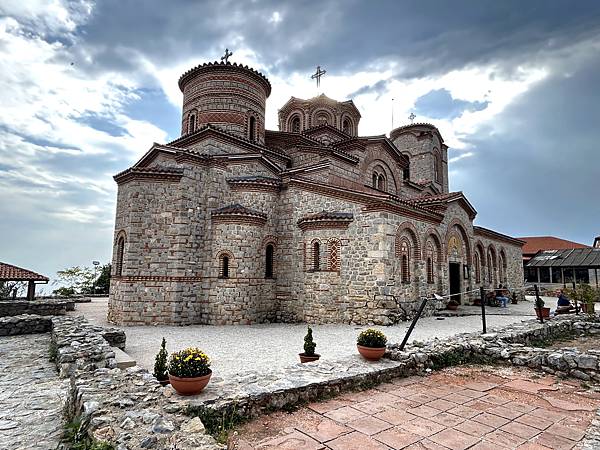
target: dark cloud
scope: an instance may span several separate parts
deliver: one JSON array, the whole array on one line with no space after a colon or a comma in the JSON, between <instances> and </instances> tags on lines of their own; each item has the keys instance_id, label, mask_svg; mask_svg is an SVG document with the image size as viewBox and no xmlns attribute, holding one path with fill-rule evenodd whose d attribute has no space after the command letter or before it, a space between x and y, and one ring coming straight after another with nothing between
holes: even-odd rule
<instances>
[{"instance_id":1,"label":"dark cloud","mask_svg":"<svg viewBox=\"0 0 600 450\"><path fill-rule=\"evenodd\" d=\"M374 3L362 1L297 1L283 3L276 1L237 2L233 1L193 2L178 0L170 2L166 12L162 2L124 2L110 0L97 3L91 22L81 30L82 41L94 54L96 68L135 70L135 62L128 54L127 49L136 49L158 64L171 64L199 55L211 55L211 59L218 59L225 46L235 49L236 43L253 49L273 73L284 74L295 71L310 71L317 63L326 66L330 74L341 74L380 64L399 63L398 75L404 77L418 77L440 73L470 65L501 61L506 71L525 61L530 62L574 42L598 35L600 28L600 2L555 0L551 2L542 0L489 2L473 1L383 1ZM269 19L275 11L279 13L281 23L269 23Z\"/></svg>"},{"instance_id":2,"label":"dark cloud","mask_svg":"<svg viewBox=\"0 0 600 450\"><path fill-rule=\"evenodd\" d=\"M577 67L570 67L572 74L557 73L530 90L494 120L494 124L467 139L477 150L474 157L462 159L450 166L459 173L451 180L452 188L464 190L479 211L478 222L515 236L556 235L591 245L594 236L600 234L600 209L597 204L600 190L600 157L598 152L600 105L596 100L597 88L600 84L600 55L597 50L588 54L588 58Z\"/></svg>"},{"instance_id":3,"label":"dark cloud","mask_svg":"<svg viewBox=\"0 0 600 450\"><path fill-rule=\"evenodd\" d=\"M431 91L418 99L415 103L415 112L419 115L423 115L435 119L452 119L460 116L464 111L479 111L484 109L488 106L488 101L482 102L477 101L471 102L455 99L453 99L449 91L445 89L439 89Z\"/></svg>"}]
</instances>

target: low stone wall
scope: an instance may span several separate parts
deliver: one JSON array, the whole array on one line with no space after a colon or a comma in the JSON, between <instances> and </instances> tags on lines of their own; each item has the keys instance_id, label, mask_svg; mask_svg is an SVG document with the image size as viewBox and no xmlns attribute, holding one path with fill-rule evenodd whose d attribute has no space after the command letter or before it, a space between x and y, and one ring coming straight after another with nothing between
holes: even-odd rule
<instances>
[{"instance_id":1,"label":"low stone wall","mask_svg":"<svg viewBox=\"0 0 600 450\"><path fill-rule=\"evenodd\" d=\"M111 347L114 343L118 343L123 349L125 345L125 333L115 328L104 329L106 328L91 325L82 317L65 316L52 318L52 329L51 344L56 355L56 364L61 377L67 377L79 371L91 371L101 368L116 368L115 354Z\"/></svg>"},{"instance_id":2,"label":"low stone wall","mask_svg":"<svg viewBox=\"0 0 600 450\"><path fill-rule=\"evenodd\" d=\"M32 334L49 332L52 327L52 322L50 317L45 316L24 314L4 317L0 317L0 336L9 336L25 334Z\"/></svg>"},{"instance_id":3,"label":"low stone wall","mask_svg":"<svg viewBox=\"0 0 600 450\"><path fill-rule=\"evenodd\" d=\"M0 317L21 315L26 314L34 314L46 316L55 315L65 315L67 311L73 311L75 308L75 304L73 300L36 300L32 301L20 300L0 300Z\"/></svg>"}]
</instances>

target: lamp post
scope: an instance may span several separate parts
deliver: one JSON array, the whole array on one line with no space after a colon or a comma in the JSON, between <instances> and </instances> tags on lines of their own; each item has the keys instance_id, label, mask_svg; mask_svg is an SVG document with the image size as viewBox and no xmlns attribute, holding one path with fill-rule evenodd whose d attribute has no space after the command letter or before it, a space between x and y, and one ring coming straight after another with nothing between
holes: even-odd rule
<instances>
[{"instance_id":1,"label":"lamp post","mask_svg":"<svg viewBox=\"0 0 600 450\"><path fill-rule=\"evenodd\" d=\"M91 262L94 266L94 275L93 286L93 290L92 294L95 295L96 293L96 272L97 268L100 263L100 262L95 260Z\"/></svg>"}]
</instances>

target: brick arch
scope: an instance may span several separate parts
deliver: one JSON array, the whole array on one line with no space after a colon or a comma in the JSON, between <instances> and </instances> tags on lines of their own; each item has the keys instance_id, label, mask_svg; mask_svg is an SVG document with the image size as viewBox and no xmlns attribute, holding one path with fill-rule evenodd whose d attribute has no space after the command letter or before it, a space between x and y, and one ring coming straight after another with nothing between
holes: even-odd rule
<instances>
[{"instance_id":1,"label":"brick arch","mask_svg":"<svg viewBox=\"0 0 600 450\"><path fill-rule=\"evenodd\" d=\"M262 239L261 244L261 248L265 249L267 245L271 244L275 246L277 246L278 242L278 237L274 235L267 235Z\"/></svg>"},{"instance_id":2,"label":"brick arch","mask_svg":"<svg viewBox=\"0 0 600 450\"><path fill-rule=\"evenodd\" d=\"M356 135L355 128L355 122L353 118L348 113L344 112L342 115L340 124L340 128L343 132L344 121L348 120L350 124L350 130L349 134L352 136Z\"/></svg>"},{"instance_id":3,"label":"brick arch","mask_svg":"<svg viewBox=\"0 0 600 450\"><path fill-rule=\"evenodd\" d=\"M437 230L433 228L429 228L424 236L422 247L423 251L426 249L426 244L428 239L431 238L437 246L438 264L441 264L445 261L444 256L444 248L441 237Z\"/></svg>"},{"instance_id":4,"label":"brick arch","mask_svg":"<svg viewBox=\"0 0 600 450\"><path fill-rule=\"evenodd\" d=\"M384 172L388 186L387 187L389 193L390 183L395 196L398 192L398 185L395 178L394 173L388 164L382 159L375 158L370 160L363 175L366 177L365 184L371 187L372 181L372 175L374 170L379 166Z\"/></svg>"},{"instance_id":5,"label":"brick arch","mask_svg":"<svg viewBox=\"0 0 600 450\"><path fill-rule=\"evenodd\" d=\"M479 253L482 267L486 267L486 260L485 262L486 256L486 250L481 240L478 239L475 243L475 250L479 250Z\"/></svg>"},{"instance_id":6,"label":"brick arch","mask_svg":"<svg viewBox=\"0 0 600 450\"><path fill-rule=\"evenodd\" d=\"M325 113L328 117L328 125L335 127L336 125L335 120L336 118L334 112L329 108L322 106L316 106L310 115L311 119L311 126L320 125L317 121L317 116L321 114L321 113Z\"/></svg>"},{"instance_id":7,"label":"brick arch","mask_svg":"<svg viewBox=\"0 0 600 450\"><path fill-rule=\"evenodd\" d=\"M396 234L396 243L405 231L409 236L412 241L413 251L413 255L416 260L420 260L422 256L421 245L418 237L418 233L415 226L410 222L407 221L400 224L397 229ZM398 254L398 250L396 246L396 254Z\"/></svg>"},{"instance_id":8,"label":"brick arch","mask_svg":"<svg viewBox=\"0 0 600 450\"><path fill-rule=\"evenodd\" d=\"M286 117L285 122L285 130L288 132L292 132L292 120L297 116L300 120L300 131L301 131L307 128L305 121L305 116L304 111L298 108L294 108Z\"/></svg>"},{"instance_id":9,"label":"brick arch","mask_svg":"<svg viewBox=\"0 0 600 450\"><path fill-rule=\"evenodd\" d=\"M448 225L446 235L446 242L447 242L454 227L458 228L461 237L465 246L467 254L466 257L468 266L472 264L471 241L466 231L466 228L462 222L458 219L453 219Z\"/></svg>"}]
</instances>

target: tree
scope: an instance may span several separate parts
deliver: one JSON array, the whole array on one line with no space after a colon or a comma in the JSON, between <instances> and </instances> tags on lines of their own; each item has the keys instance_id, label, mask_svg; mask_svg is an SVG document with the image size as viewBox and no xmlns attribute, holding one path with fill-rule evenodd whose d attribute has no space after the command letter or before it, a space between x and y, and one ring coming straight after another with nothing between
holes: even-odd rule
<instances>
[{"instance_id":1,"label":"tree","mask_svg":"<svg viewBox=\"0 0 600 450\"><path fill-rule=\"evenodd\" d=\"M83 267L75 266L57 272L57 280L55 280L53 284L61 284L61 287L53 291L53 294L69 296L81 294L88 294L92 292L93 288L94 274L92 269L88 267Z\"/></svg>"},{"instance_id":2,"label":"tree","mask_svg":"<svg viewBox=\"0 0 600 450\"><path fill-rule=\"evenodd\" d=\"M101 267L101 271L99 276L96 280L95 287L96 285L96 294L109 294L110 279L111 269L111 264L106 264Z\"/></svg>"},{"instance_id":3,"label":"tree","mask_svg":"<svg viewBox=\"0 0 600 450\"><path fill-rule=\"evenodd\" d=\"M16 297L23 294L26 285L24 282L16 281L0 281L0 298L9 298Z\"/></svg>"}]
</instances>

